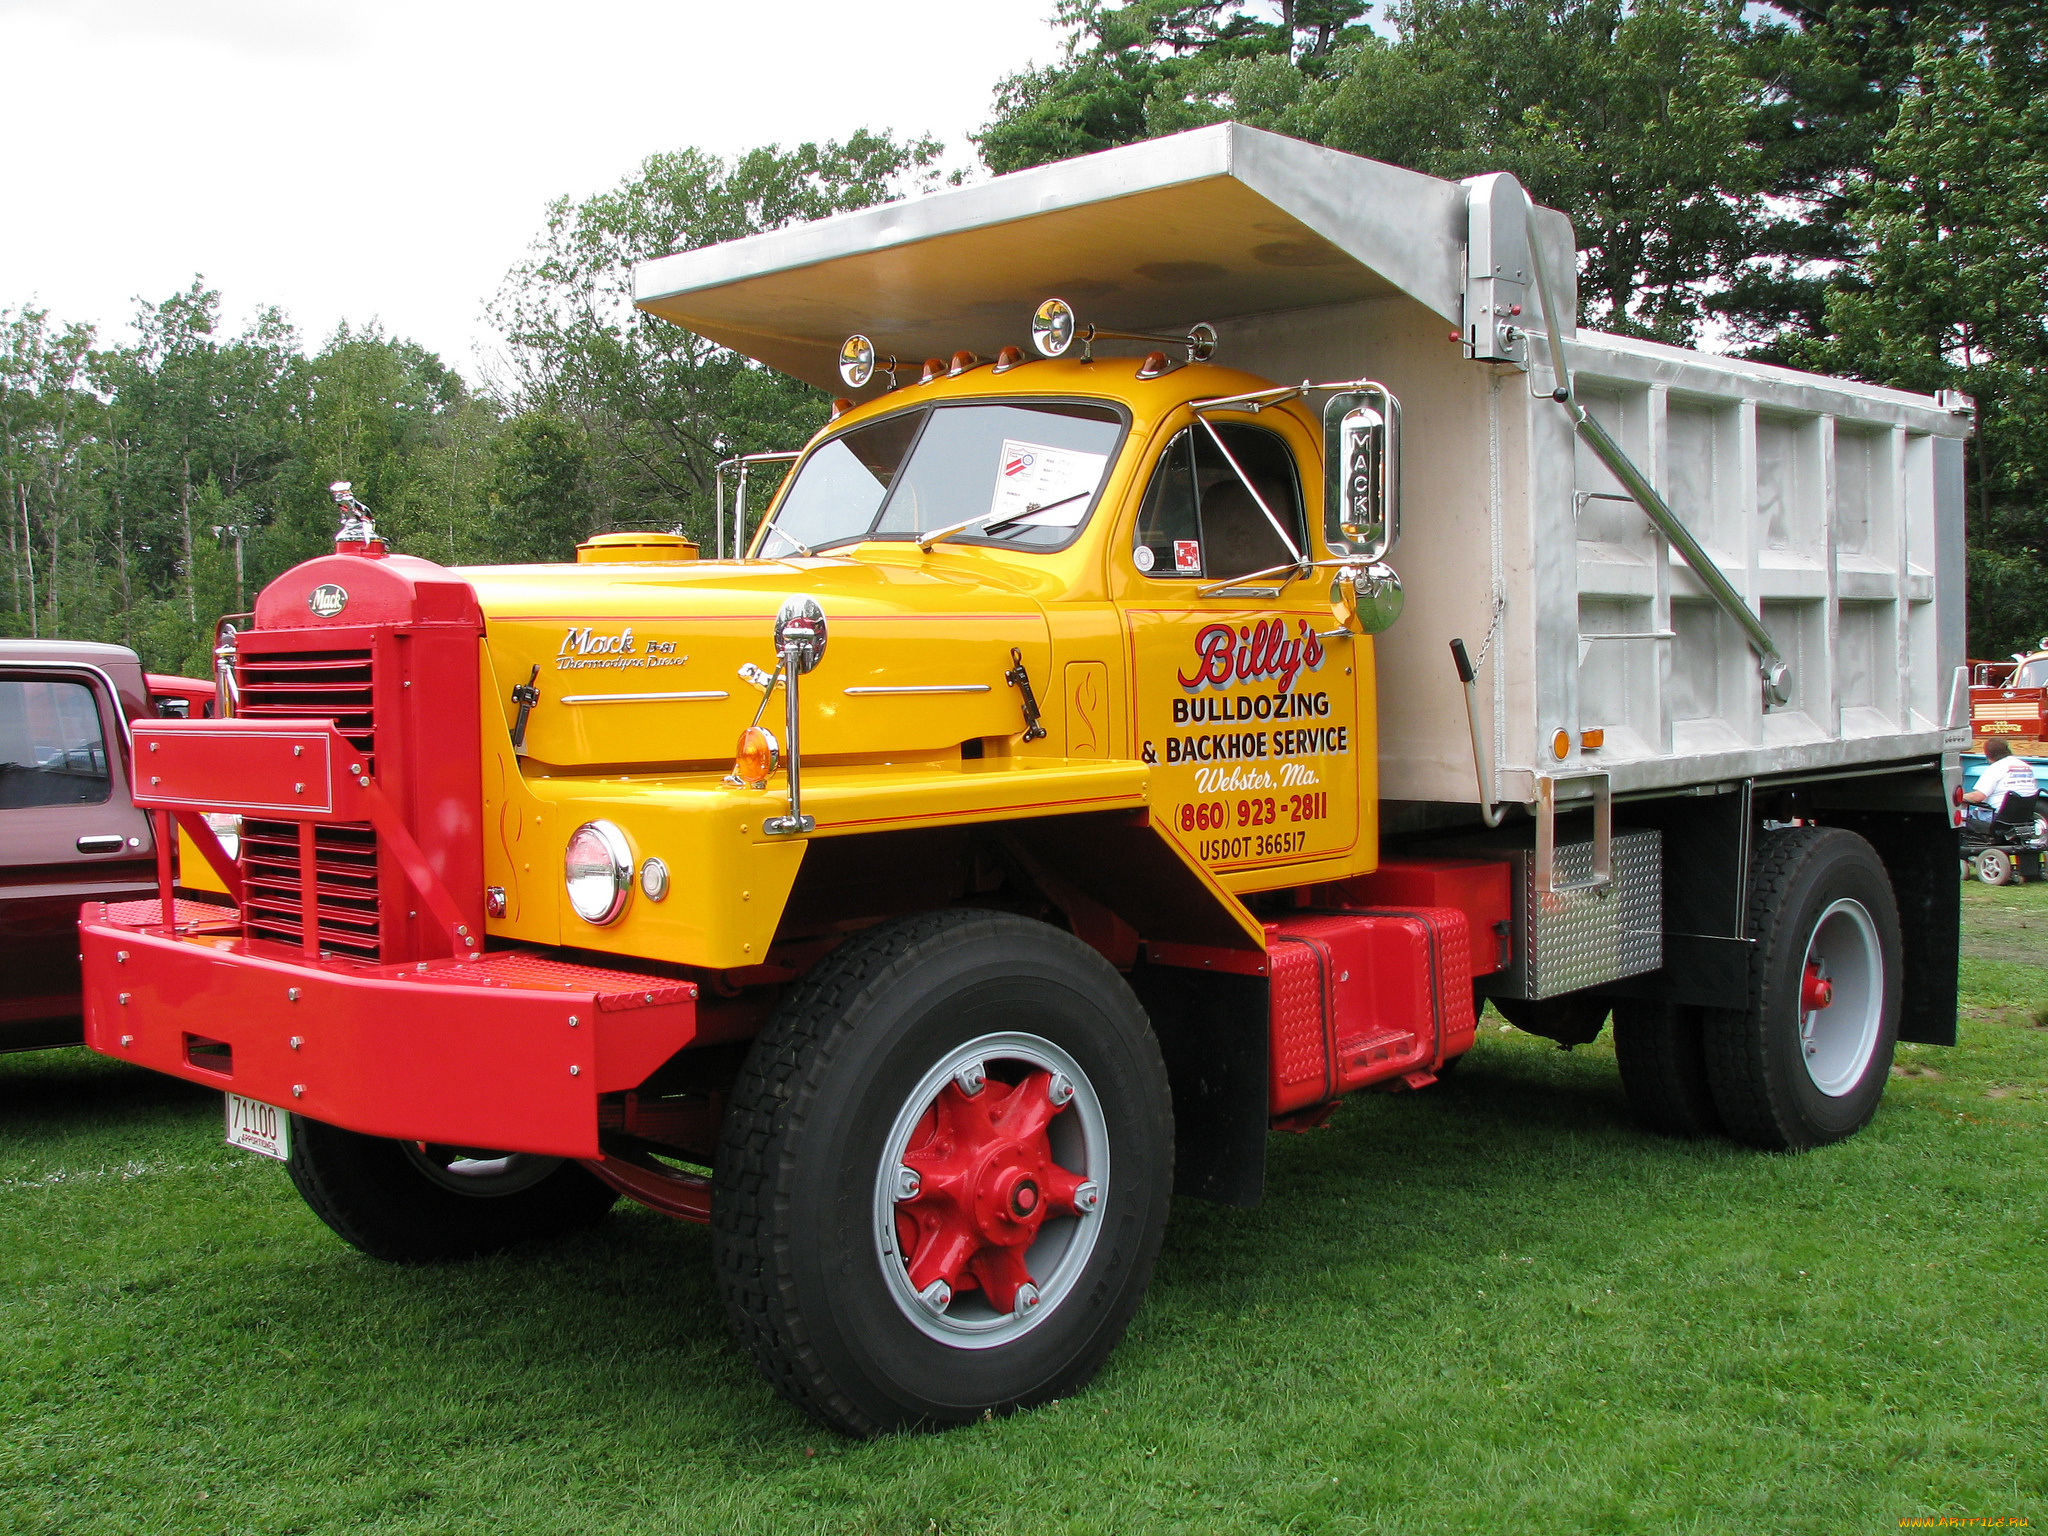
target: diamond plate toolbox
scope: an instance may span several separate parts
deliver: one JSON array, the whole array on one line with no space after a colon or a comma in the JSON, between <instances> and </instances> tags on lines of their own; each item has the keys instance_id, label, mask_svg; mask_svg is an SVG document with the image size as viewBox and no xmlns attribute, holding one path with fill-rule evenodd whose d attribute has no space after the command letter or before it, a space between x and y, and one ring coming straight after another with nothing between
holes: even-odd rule
<instances>
[{"instance_id":1,"label":"diamond plate toolbox","mask_svg":"<svg viewBox=\"0 0 2048 1536\"><path fill-rule=\"evenodd\" d=\"M1662 962L1661 833L1652 830L1617 833L1612 840L1612 883L1602 890L1538 891L1534 851L1513 849L1505 855L1515 864L1513 963L1484 989L1490 994L1531 999L1551 997L1659 968ZM1566 885L1592 877L1592 843L1560 844L1555 850L1556 882Z\"/></svg>"}]
</instances>

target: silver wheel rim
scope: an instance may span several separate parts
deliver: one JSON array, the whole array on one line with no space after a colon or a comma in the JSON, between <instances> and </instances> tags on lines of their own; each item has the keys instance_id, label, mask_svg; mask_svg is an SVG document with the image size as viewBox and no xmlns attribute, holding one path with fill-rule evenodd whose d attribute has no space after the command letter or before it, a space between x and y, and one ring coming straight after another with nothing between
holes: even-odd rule
<instances>
[{"instance_id":1,"label":"silver wheel rim","mask_svg":"<svg viewBox=\"0 0 2048 1536\"><path fill-rule=\"evenodd\" d=\"M1984 849L1975 857L1980 881L1996 885L2007 883L2014 865L2010 855L2000 849Z\"/></svg>"},{"instance_id":2,"label":"silver wheel rim","mask_svg":"<svg viewBox=\"0 0 2048 1536\"><path fill-rule=\"evenodd\" d=\"M899 1110L885 1140L874 1184L873 1229L879 1265L891 1298L908 1321L927 1337L955 1347L981 1349L1007 1345L1043 1323L1072 1291L1095 1248L1111 1195L1107 1123L1093 1085L1071 1055L1044 1038L1015 1031L982 1036L951 1050L925 1073ZM957 1074L979 1063L989 1077L1007 1081L1035 1070L1063 1075L1074 1095L1046 1129L1055 1163L1097 1186L1098 1202L1086 1215L1047 1217L1024 1255L1038 1302L1028 1311L998 1314L978 1291L959 1294L936 1308L910 1285L909 1256L900 1252L896 1223L898 1176L919 1121Z\"/></svg>"},{"instance_id":3,"label":"silver wheel rim","mask_svg":"<svg viewBox=\"0 0 2048 1536\"><path fill-rule=\"evenodd\" d=\"M1885 990L1884 962L1874 919L1860 902L1846 897L1833 902L1821 915L1810 936L1800 974L1800 1044L1803 1063L1816 1088L1825 1096L1841 1098L1855 1089L1867 1071L1879 1038ZM1804 981L1815 966L1833 990L1829 1007L1807 1009Z\"/></svg>"},{"instance_id":4,"label":"silver wheel rim","mask_svg":"<svg viewBox=\"0 0 2048 1536\"><path fill-rule=\"evenodd\" d=\"M409 1160L434 1186L472 1198L498 1198L527 1190L551 1175L562 1163L558 1157L513 1153L485 1153L479 1156L476 1150L407 1141L400 1144Z\"/></svg>"}]
</instances>

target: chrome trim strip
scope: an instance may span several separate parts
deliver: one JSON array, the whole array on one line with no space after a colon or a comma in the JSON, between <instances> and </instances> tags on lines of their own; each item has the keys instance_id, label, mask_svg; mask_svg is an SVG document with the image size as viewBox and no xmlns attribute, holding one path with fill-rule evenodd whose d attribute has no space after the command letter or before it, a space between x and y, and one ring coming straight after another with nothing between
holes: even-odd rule
<instances>
[{"instance_id":1,"label":"chrome trim strip","mask_svg":"<svg viewBox=\"0 0 2048 1536\"><path fill-rule=\"evenodd\" d=\"M590 704L722 700L731 696L725 691L691 691L687 692L657 692L563 696L556 701L561 704Z\"/></svg>"},{"instance_id":2,"label":"chrome trim strip","mask_svg":"<svg viewBox=\"0 0 2048 1536\"><path fill-rule=\"evenodd\" d=\"M842 691L848 696L906 696L986 693L990 691L990 686L985 684L962 684L958 685L925 685L849 687Z\"/></svg>"}]
</instances>

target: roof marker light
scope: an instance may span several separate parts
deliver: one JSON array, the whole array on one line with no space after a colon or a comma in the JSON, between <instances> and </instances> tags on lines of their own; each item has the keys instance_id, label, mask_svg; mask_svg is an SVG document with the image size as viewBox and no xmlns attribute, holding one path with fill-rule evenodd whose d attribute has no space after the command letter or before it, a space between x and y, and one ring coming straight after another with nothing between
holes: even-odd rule
<instances>
[{"instance_id":1,"label":"roof marker light","mask_svg":"<svg viewBox=\"0 0 2048 1536\"><path fill-rule=\"evenodd\" d=\"M924 363L920 379L920 384L927 384L945 375L947 367L946 361L936 358L928 358Z\"/></svg>"},{"instance_id":2,"label":"roof marker light","mask_svg":"<svg viewBox=\"0 0 2048 1536\"><path fill-rule=\"evenodd\" d=\"M1146 355L1137 370L1136 377L1141 380L1157 378L1172 370L1174 366L1163 352L1153 351Z\"/></svg>"},{"instance_id":3,"label":"roof marker light","mask_svg":"<svg viewBox=\"0 0 2048 1536\"><path fill-rule=\"evenodd\" d=\"M1001 374L1021 365L1027 361L1022 349L1014 345L1006 345L999 350L992 372Z\"/></svg>"}]
</instances>

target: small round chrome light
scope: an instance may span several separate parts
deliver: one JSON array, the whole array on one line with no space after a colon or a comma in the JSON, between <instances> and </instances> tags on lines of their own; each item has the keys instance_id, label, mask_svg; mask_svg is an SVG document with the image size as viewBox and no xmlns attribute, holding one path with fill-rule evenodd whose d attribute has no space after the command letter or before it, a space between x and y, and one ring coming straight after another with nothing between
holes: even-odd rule
<instances>
[{"instance_id":1,"label":"small round chrome light","mask_svg":"<svg viewBox=\"0 0 2048 1536\"><path fill-rule=\"evenodd\" d=\"M1053 296L1043 301L1034 312L1031 323L1031 338L1034 348L1045 358L1057 358L1067 351L1075 338L1077 328L1075 310L1064 300Z\"/></svg>"},{"instance_id":2,"label":"small round chrome light","mask_svg":"<svg viewBox=\"0 0 2048 1536\"><path fill-rule=\"evenodd\" d=\"M874 373L877 357L874 343L866 335L854 334L846 338L839 349L838 370L841 378L848 388L858 390L866 385Z\"/></svg>"},{"instance_id":3,"label":"small round chrome light","mask_svg":"<svg viewBox=\"0 0 2048 1536\"><path fill-rule=\"evenodd\" d=\"M640 872L640 884L644 895L651 901L660 902L668 893L670 877L665 863L657 857L649 857L643 862Z\"/></svg>"},{"instance_id":4,"label":"small round chrome light","mask_svg":"<svg viewBox=\"0 0 2048 1536\"><path fill-rule=\"evenodd\" d=\"M580 918L594 925L606 925L616 920L623 912L633 879L633 860L624 833L614 824L601 820L584 823L569 840L565 855L565 885L570 904Z\"/></svg>"}]
</instances>

